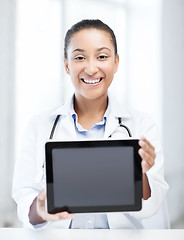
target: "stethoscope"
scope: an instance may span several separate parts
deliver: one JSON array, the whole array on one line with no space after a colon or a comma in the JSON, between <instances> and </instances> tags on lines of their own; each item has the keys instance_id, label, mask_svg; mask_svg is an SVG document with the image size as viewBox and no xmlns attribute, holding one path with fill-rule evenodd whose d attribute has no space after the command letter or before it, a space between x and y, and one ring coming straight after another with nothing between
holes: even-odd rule
<instances>
[{"instance_id":1,"label":"stethoscope","mask_svg":"<svg viewBox=\"0 0 184 240\"><path fill-rule=\"evenodd\" d=\"M57 115L53 125L52 128L51 133L49 139L53 139L54 133L59 120L61 116L62 115ZM131 131L129 129L126 125L122 124L121 118L119 116L118 119L119 126L125 128L127 130L129 137L132 137ZM110 134L109 139L111 136Z\"/></svg>"}]
</instances>

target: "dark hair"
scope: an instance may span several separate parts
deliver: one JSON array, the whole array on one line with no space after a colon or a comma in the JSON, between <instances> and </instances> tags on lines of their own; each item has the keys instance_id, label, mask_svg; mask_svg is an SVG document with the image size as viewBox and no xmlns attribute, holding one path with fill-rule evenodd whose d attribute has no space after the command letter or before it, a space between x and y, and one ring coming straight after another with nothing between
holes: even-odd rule
<instances>
[{"instance_id":1,"label":"dark hair","mask_svg":"<svg viewBox=\"0 0 184 240\"><path fill-rule=\"evenodd\" d=\"M117 44L115 35L112 29L107 25L101 21L97 19L85 19L87 20L83 20L73 25L67 32L65 38L64 52L64 56L67 60L68 55L67 53L68 47L70 43L71 38L75 33L85 29L93 28L105 31L109 33L110 33L112 39L111 39L114 46L115 52L116 55L117 53Z\"/></svg>"}]
</instances>

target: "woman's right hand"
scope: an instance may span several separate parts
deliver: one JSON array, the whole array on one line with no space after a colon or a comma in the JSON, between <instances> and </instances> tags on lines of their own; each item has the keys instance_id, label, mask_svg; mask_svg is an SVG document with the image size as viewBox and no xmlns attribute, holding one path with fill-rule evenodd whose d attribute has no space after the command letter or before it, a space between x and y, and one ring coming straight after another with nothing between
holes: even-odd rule
<instances>
[{"instance_id":1,"label":"woman's right hand","mask_svg":"<svg viewBox=\"0 0 184 240\"><path fill-rule=\"evenodd\" d=\"M49 214L45 209L45 204L46 194L44 190L42 190L37 197L33 202L30 208L29 219L30 217L30 223L32 223L34 225L46 222L47 221L57 221L63 219L73 219L74 215L67 212L66 211L57 213L55 214Z\"/></svg>"}]
</instances>

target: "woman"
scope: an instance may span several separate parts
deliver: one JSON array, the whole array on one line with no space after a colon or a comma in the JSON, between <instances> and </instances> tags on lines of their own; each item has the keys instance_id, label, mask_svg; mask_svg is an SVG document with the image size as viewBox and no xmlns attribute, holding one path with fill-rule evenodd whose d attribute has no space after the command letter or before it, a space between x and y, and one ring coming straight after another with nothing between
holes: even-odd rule
<instances>
[{"instance_id":1,"label":"woman","mask_svg":"<svg viewBox=\"0 0 184 240\"><path fill-rule=\"evenodd\" d=\"M155 214L158 210L163 200L168 187L163 177L163 159L158 138L156 127L150 117L135 111L128 109L115 101L108 93L108 89L118 68L119 60L115 35L111 29L105 24L99 20L83 20L72 27L67 33L65 38L64 63L66 71L70 76L75 89L74 95L60 108L53 112L40 115L33 120L28 129L21 156L16 164L13 188L13 196L18 206L18 214L25 226L34 227L47 226L49 221L52 226L54 222L65 228L85 228L86 222L91 222L93 217L93 228L139 228L141 226L141 220ZM140 138L139 143L140 147L139 153L142 159L143 185L143 207L141 211L129 213L116 213L98 214L94 216L89 214L82 214L74 217L72 214L65 212L54 214L48 214L45 209L45 192L40 190L45 188L45 183L43 167L44 159L44 145L48 140L53 123L59 113L61 116L57 124L57 131L54 132L54 139L60 140L95 139L105 139L109 137L124 139L128 137L125 129L118 127L118 117L127 126L131 129L133 138Z\"/></svg>"}]
</instances>

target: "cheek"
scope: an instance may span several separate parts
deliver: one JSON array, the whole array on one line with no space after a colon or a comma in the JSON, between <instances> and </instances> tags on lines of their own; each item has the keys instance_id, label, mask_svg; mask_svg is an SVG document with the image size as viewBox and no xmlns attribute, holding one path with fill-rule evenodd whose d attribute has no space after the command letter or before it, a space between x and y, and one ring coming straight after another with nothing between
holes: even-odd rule
<instances>
[{"instance_id":1,"label":"cheek","mask_svg":"<svg viewBox=\"0 0 184 240\"><path fill-rule=\"evenodd\" d=\"M114 76L115 70L115 68L111 65L108 66L108 67L104 69L105 74L106 72L106 77L110 80L112 80Z\"/></svg>"},{"instance_id":2,"label":"cheek","mask_svg":"<svg viewBox=\"0 0 184 240\"><path fill-rule=\"evenodd\" d=\"M109 74L107 75L113 75L115 71L115 65L114 61L109 61L105 63L101 66L101 69L105 70L103 71Z\"/></svg>"},{"instance_id":3,"label":"cheek","mask_svg":"<svg viewBox=\"0 0 184 240\"><path fill-rule=\"evenodd\" d=\"M70 73L71 77L74 76L75 76L79 75L82 70L82 66L78 64L70 64L69 69L70 67Z\"/></svg>"},{"instance_id":4,"label":"cheek","mask_svg":"<svg viewBox=\"0 0 184 240\"><path fill-rule=\"evenodd\" d=\"M70 74L72 78L73 77L77 75L78 73L78 69L75 65L71 65L69 66L70 70Z\"/></svg>"}]
</instances>

